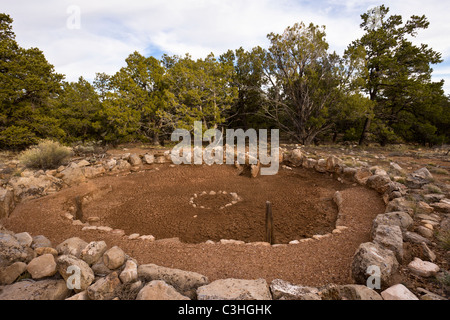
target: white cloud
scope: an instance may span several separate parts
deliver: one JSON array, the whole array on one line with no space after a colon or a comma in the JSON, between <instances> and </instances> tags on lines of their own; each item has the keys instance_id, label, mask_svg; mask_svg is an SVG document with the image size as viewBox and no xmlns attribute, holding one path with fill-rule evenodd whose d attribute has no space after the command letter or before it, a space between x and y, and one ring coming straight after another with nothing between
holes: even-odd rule
<instances>
[{"instance_id":1,"label":"white cloud","mask_svg":"<svg viewBox=\"0 0 450 320\"><path fill-rule=\"evenodd\" d=\"M123 65L126 57L135 50L149 55L148 48L152 48L155 54L162 53L183 55L188 52L195 58L201 58L212 52L219 55L227 50L242 47L249 49L258 45L265 47L269 44L265 36L271 32L280 33L286 27L300 21L322 25L326 25L327 37L331 49L341 54L349 43L362 35L360 28L360 15L372 6L379 5L378 1L366 0L327 0L317 1L283 0L279 1L267 0L165 0L133 0L126 2L115 0L43 0L39 1L25 0L8 1L0 0L2 11L11 15L15 21L13 26L19 43L25 47L39 47L58 72L66 74L68 80L75 81L80 75L92 80L96 72L114 73ZM446 16L450 9L450 2L435 0L428 0L425 6L420 0L387 0L383 2L391 9L391 14L400 14L406 19L413 14L426 15L431 23L430 28L420 32L417 41L427 43L434 49L443 53L444 59L450 59L450 23ZM65 26L69 15L66 9L71 5L79 5L81 12L81 30L70 30ZM436 73L442 73L440 66L435 66Z\"/></svg>"}]
</instances>

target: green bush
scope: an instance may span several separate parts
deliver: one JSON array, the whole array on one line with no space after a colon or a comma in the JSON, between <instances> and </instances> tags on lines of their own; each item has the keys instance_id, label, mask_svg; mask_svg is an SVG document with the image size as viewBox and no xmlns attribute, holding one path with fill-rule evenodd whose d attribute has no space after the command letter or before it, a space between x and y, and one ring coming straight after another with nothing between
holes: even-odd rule
<instances>
[{"instance_id":1,"label":"green bush","mask_svg":"<svg viewBox=\"0 0 450 320\"><path fill-rule=\"evenodd\" d=\"M55 142L50 140L43 140L36 146L31 147L27 150L21 153L19 160L26 166L30 168L39 169L55 169L63 164L67 163L72 154L72 149L68 147L62 146L59 142Z\"/></svg>"},{"instance_id":2,"label":"green bush","mask_svg":"<svg viewBox=\"0 0 450 320\"><path fill-rule=\"evenodd\" d=\"M38 138L36 136L29 128L25 127L10 126L6 129L0 132L0 148L4 149L15 150L22 150L25 148L38 142Z\"/></svg>"}]
</instances>

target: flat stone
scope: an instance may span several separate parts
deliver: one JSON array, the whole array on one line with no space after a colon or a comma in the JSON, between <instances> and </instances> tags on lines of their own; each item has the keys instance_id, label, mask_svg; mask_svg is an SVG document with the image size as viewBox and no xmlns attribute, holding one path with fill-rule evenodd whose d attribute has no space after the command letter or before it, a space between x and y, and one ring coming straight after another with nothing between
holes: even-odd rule
<instances>
[{"instance_id":1,"label":"flat stone","mask_svg":"<svg viewBox=\"0 0 450 320\"><path fill-rule=\"evenodd\" d=\"M265 279L253 280L228 279L218 280L207 285L197 288L197 296L198 300L272 300L268 284Z\"/></svg>"},{"instance_id":2,"label":"flat stone","mask_svg":"<svg viewBox=\"0 0 450 320\"><path fill-rule=\"evenodd\" d=\"M428 278L434 276L440 271L440 267L433 263L427 261L423 261L419 258L415 258L408 266L409 270L413 273L419 276Z\"/></svg>"},{"instance_id":3,"label":"flat stone","mask_svg":"<svg viewBox=\"0 0 450 320\"><path fill-rule=\"evenodd\" d=\"M381 295L382 296L384 300L419 300L412 292L403 285L402 284L398 284L398 285L393 286L382 292Z\"/></svg>"},{"instance_id":4,"label":"flat stone","mask_svg":"<svg viewBox=\"0 0 450 320\"><path fill-rule=\"evenodd\" d=\"M31 247L33 240L32 236L28 233L26 232L22 232L24 233L18 233L14 235L17 240L19 243L21 245L25 247Z\"/></svg>"},{"instance_id":5,"label":"flat stone","mask_svg":"<svg viewBox=\"0 0 450 320\"><path fill-rule=\"evenodd\" d=\"M57 250L59 255L71 255L76 257L79 258L81 254L81 252L88 244L88 243L81 239L77 237L75 237L66 240L57 246L56 249Z\"/></svg>"},{"instance_id":6,"label":"flat stone","mask_svg":"<svg viewBox=\"0 0 450 320\"><path fill-rule=\"evenodd\" d=\"M70 290L68 289L64 280L42 280L34 282L26 281L21 281L8 286L4 286L0 292L0 300L43 300L41 301L50 300L63 300L67 298L70 294Z\"/></svg>"},{"instance_id":7,"label":"flat stone","mask_svg":"<svg viewBox=\"0 0 450 320\"><path fill-rule=\"evenodd\" d=\"M205 285L209 283L208 278L198 273L163 267L152 264L142 265L138 266L138 277L146 281L161 280L172 286L179 292L183 295L188 297L192 299L196 299L196 292L197 288Z\"/></svg>"},{"instance_id":8,"label":"flat stone","mask_svg":"<svg viewBox=\"0 0 450 320\"><path fill-rule=\"evenodd\" d=\"M297 286L283 280L278 279L271 281L270 288L271 292L274 300L321 300L318 294L319 290L313 287Z\"/></svg>"}]
</instances>

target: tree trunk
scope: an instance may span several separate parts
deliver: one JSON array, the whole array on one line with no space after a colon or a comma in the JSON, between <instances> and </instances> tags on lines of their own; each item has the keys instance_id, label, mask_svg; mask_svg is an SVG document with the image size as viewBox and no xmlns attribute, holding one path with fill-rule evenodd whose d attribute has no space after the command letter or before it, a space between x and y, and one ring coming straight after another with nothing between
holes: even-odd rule
<instances>
[{"instance_id":1,"label":"tree trunk","mask_svg":"<svg viewBox=\"0 0 450 320\"><path fill-rule=\"evenodd\" d=\"M361 136L359 143L360 147L361 146L366 143L367 134L371 125L371 120L370 118L366 118L365 124Z\"/></svg>"}]
</instances>

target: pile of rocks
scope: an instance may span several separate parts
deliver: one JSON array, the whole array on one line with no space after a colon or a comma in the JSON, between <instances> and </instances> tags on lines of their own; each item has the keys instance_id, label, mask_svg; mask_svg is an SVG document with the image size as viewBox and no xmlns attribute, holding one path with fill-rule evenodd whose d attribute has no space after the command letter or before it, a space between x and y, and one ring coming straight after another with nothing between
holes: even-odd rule
<instances>
[{"instance_id":1,"label":"pile of rocks","mask_svg":"<svg viewBox=\"0 0 450 320\"><path fill-rule=\"evenodd\" d=\"M79 238L71 238L53 247L49 240L42 236L31 237L28 233L15 234L3 229L0 233L0 300L166 300L338 300L380 300L394 297L395 293L393 288L380 294L362 285L346 285L342 286L330 285L318 288L293 285L285 281L278 279L268 283L262 279L251 280L233 279L223 279L210 282L207 277L197 273L163 267L152 264L139 265L136 260L128 256L117 246L110 248L102 241L88 243Z\"/></svg>"}]
</instances>

